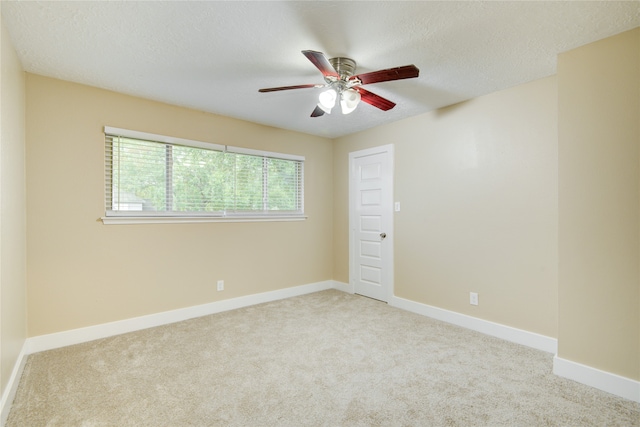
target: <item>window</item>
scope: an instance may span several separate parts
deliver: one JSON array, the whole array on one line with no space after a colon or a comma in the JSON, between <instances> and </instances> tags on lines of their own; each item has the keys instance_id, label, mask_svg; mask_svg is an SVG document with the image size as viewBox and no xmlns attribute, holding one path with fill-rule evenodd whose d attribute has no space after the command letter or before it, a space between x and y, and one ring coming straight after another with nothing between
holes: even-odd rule
<instances>
[{"instance_id":1,"label":"window","mask_svg":"<svg viewBox=\"0 0 640 427\"><path fill-rule=\"evenodd\" d=\"M106 218L168 218L266 219L303 217L303 176L304 157L211 144L120 129L105 127Z\"/></svg>"}]
</instances>

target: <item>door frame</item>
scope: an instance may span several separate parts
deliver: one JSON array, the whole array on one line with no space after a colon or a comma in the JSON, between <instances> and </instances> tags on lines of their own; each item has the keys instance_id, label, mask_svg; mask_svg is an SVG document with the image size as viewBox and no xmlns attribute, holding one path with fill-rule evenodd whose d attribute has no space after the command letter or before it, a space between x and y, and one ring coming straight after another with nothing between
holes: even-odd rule
<instances>
[{"instance_id":1,"label":"door frame","mask_svg":"<svg viewBox=\"0 0 640 427\"><path fill-rule=\"evenodd\" d=\"M355 240L355 228L357 225L355 205L356 198L356 188L354 180L354 165L355 159L377 154L386 154L386 158L388 163L389 177L389 194L384 215L388 216L387 227L388 231L385 231L387 235L385 239L388 247L388 259L383 259L385 267L384 270L383 281L386 286L386 302L389 303L394 295L394 185L394 144L385 145L356 151L349 153L348 172L349 190L348 188L349 224L349 282L352 293L355 293L356 261L355 251L358 249Z\"/></svg>"}]
</instances>

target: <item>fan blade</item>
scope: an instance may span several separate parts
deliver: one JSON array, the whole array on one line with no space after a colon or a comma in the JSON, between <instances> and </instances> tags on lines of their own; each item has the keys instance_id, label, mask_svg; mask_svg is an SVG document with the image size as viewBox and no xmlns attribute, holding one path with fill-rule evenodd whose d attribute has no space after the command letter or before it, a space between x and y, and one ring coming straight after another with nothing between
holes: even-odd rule
<instances>
[{"instance_id":1,"label":"fan blade","mask_svg":"<svg viewBox=\"0 0 640 427\"><path fill-rule=\"evenodd\" d=\"M396 104L380 96L366 90L360 87L356 87L361 96L361 100L367 103L384 111L387 111L395 107Z\"/></svg>"},{"instance_id":2,"label":"fan blade","mask_svg":"<svg viewBox=\"0 0 640 427\"><path fill-rule=\"evenodd\" d=\"M363 85L388 81L419 77L419 69L413 65L405 66L365 73L350 77L349 80L359 79Z\"/></svg>"},{"instance_id":3,"label":"fan blade","mask_svg":"<svg viewBox=\"0 0 640 427\"><path fill-rule=\"evenodd\" d=\"M318 106L316 106L316 107L313 112L312 112L310 117L317 117L321 116L325 114L324 110L323 110Z\"/></svg>"},{"instance_id":4,"label":"fan blade","mask_svg":"<svg viewBox=\"0 0 640 427\"><path fill-rule=\"evenodd\" d=\"M263 93L268 92L287 90L295 89L310 88L319 87L323 87L323 85L309 84L305 84L307 85L298 85L281 87L267 88L259 89L259 92Z\"/></svg>"},{"instance_id":5,"label":"fan blade","mask_svg":"<svg viewBox=\"0 0 640 427\"><path fill-rule=\"evenodd\" d=\"M315 51L309 50L305 50L301 52L322 72L323 76L332 76L338 78L339 76L336 71L326 58L323 53Z\"/></svg>"}]
</instances>

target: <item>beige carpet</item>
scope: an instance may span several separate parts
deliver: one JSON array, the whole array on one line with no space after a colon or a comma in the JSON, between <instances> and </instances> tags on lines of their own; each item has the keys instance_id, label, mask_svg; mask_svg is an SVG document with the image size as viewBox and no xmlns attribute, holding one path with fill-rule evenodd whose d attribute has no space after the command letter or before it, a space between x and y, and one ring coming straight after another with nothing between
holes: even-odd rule
<instances>
[{"instance_id":1,"label":"beige carpet","mask_svg":"<svg viewBox=\"0 0 640 427\"><path fill-rule=\"evenodd\" d=\"M322 292L260 305L60 349L30 355L8 420L7 427L47 426L468 426L640 426L640 405L552 375L552 355L490 337L387 306L377 301L336 291Z\"/></svg>"}]
</instances>

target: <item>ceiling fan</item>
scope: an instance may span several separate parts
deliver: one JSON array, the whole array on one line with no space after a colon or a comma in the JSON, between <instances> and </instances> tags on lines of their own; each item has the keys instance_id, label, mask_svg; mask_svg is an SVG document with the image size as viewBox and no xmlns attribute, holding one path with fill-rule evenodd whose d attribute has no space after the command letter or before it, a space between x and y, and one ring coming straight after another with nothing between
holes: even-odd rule
<instances>
[{"instance_id":1,"label":"ceiling fan","mask_svg":"<svg viewBox=\"0 0 640 427\"><path fill-rule=\"evenodd\" d=\"M396 104L363 88L362 85L419 77L419 69L414 65L410 65L387 69L355 75L356 62L352 59L344 57L339 57L327 59L323 53L310 50L301 51L320 71L324 75L325 84L308 84L259 89L261 93L286 90L309 88L327 88L319 94L319 102L311 114L311 117L318 117L330 113L338 100L343 114L348 114L355 110L361 100L384 111L392 109Z\"/></svg>"}]
</instances>

